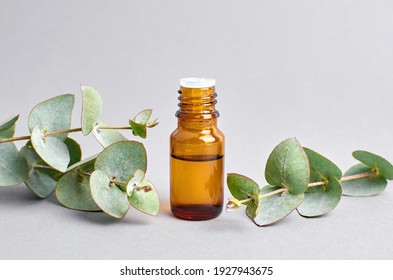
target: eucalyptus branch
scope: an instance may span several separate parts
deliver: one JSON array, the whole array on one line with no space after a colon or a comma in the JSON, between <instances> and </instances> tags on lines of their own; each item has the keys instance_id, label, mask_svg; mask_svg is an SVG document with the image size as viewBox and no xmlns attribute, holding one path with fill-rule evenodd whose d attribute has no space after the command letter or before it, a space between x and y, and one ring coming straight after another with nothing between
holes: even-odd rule
<instances>
[{"instance_id":1,"label":"eucalyptus branch","mask_svg":"<svg viewBox=\"0 0 393 280\"><path fill-rule=\"evenodd\" d=\"M147 164L146 149L142 143L129 140L117 130L131 130L134 136L146 138L147 128L151 128L158 124L157 120L150 121L152 109L143 110L130 120L128 126L109 126L102 122L103 103L101 97L94 88L87 86L82 86L82 110L81 127L70 128L74 99L74 95L68 94L55 97L40 103L29 113L28 124L32 134L26 136L14 137L15 127L19 115L8 119L0 124L0 186L11 186L25 183L31 191L41 198L46 198L54 191L59 202L68 208L86 211L102 211L116 218L122 218L127 212L130 205L143 212L152 215L157 215L159 208L159 202L158 195L152 183L145 180L149 194L144 196L144 192L127 192L127 183L114 178L132 178L135 172L146 172ZM51 137L58 135L65 135L82 131L84 136L92 135L104 148L102 153L82 161L80 145L73 139L66 137ZM28 140L24 147L19 151L15 145L3 145L1 144L24 140ZM115 184L119 188L111 188L111 184ZM88 178L81 178L81 175Z\"/></svg>"},{"instance_id":2,"label":"eucalyptus branch","mask_svg":"<svg viewBox=\"0 0 393 280\"><path fill-rule=\"evenodd\" d=\"M267 226L280 220L296 209L301 216L308 217L315 217L323 215L333 210L338 204L342 195L355 196L370 196L378 194L384 190L387 184L387 180L393 180L393 165L380 156L364 151L353 151L353 156L361 162L348 170L343 177L340 169L331 161L319 154L307 148L303 148L295 138L291 138L284 141L275 147L268 159L265 170L265 178L269 185L260 189L257 183L249 178L239 174L233 173L228 174L227 181L229 189L234 197L229 199L227 205L228 212L239 209L242 204L247 204L246 213L258 226ZM309 183L309 178L313 178L314 182ZM322 185L324 188L314 188Z\"/></svg>"}]
</instances>

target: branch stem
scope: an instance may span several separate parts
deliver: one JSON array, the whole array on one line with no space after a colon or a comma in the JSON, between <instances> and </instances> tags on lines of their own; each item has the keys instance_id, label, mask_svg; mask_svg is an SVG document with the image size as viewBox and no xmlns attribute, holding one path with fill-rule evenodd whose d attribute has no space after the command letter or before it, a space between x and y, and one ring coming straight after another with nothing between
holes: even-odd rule
<instances>
[{"instance_id":1,"label":"branch stem","mask_svg":"<svg viewBox=\"0 0 393 280\"><path fill-rule=\"evenodd\" d=\"M81 132L82 130L82 128L72 128L74 129L56 131L54 132L49 132L44 135L46 136L50 136L62 134L66 134L70 133ZM3 143L13 142L15 141L30 140L31 138L30 134L25 136L17 137L10 138L0 139L0 144ZM133 129L129 126L100 126L96 128L98 129L102 129L121 130L129 130Z\"/></svg>"},{"instance_id":2,"label":"branch stem","mask_svg":"<svg viewBox=\"0 0 393 280\"><path fill-rule=\"evenodd\" d=\"M341 178L340 182L342 182L359 179L368 177L376 175L376 171L368 171L370 172L365 172L363 173L346 176ZM318 182L308 183L308 188L314 187L321 186L325 185L327 183L324 181L322 181Z\"/></svg>"}]
</instances>

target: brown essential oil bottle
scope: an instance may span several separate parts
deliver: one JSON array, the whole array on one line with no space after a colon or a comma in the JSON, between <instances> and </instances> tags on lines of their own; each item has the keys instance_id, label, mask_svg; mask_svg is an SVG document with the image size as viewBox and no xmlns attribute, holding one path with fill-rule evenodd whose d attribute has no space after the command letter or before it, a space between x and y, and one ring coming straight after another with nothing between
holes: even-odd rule
<instances>
[{"instance_id":1,"label":"brown essential oil bottle","mask_svg":"<svg viewBox=\"0 0 393 280\"><path fill-rule=\"evenodd\" d=\"M224 135L217 127L218 112L215 108L216 101L215 80L202 78L186 78L180 80L179 101L179 109L176 114L178 121L178 127L170 136L170 195L171 208L173 215L179 218L189 220L205 220L215 218L221 213L223 206L224 162Z\"/></svg>"}]
</instances>

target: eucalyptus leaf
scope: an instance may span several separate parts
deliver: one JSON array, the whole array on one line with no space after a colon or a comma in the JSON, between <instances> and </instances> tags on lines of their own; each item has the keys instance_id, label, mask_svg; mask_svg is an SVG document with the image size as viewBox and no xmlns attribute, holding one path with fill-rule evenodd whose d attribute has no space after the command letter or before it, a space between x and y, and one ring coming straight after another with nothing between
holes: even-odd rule
<instances>
[{"instance_id":1,"label":"eucalyptus leaf","mask_svg":"<svg viewBox=\"0 0 393 280\"><path fill-rule=\"evenodd\" d=\"M266 180L270 185L284 187L288 189L293 194L298 194L303 193L306 191L309 181L310 174L309 163L307 156L300 144L294 137L281 142L278 146L276 146L270 155L266 164L265 175Z\"/></svg>"},{"instance_id":2,"label":"eucalyptus leaf","mask_svg":"<svg viewBox=\"0 0 393 280\"><path fill-rule=\"evenodd\" d=\"M0 146L0 186L11 186L21 184L27 178L28 172L28 166L26 161L22 154L19 152L14 143L2 143Z\"/></svg>"},{"instance_id":3,"label":"eucalyptus leaf","mask_svg":"<svg viewBox=\"0 0 393 280\"><path fill-rule=\"evenodd\" d=\"M64 142L66 145L68 149L70 157L70 163L69 161L68 167L69 167L79 162L81 162L80 161L82 157L82 153L80 145L74 140L70 138L67 138Z\"/></svg>"},{"instance_id":4,"label":"eucalyptus leaf","mask_svg":"<svg viewBox=\"0 0 393 280\"><path fill-rule=\"evenodd\" d=\"M308 158L310 167L310 182L318 182L325 179L334 178L340 180L342 176L342 172L335 164L325 157L318 153L308 148L303 148Z\"/></svg>"},{"instance_id":5,"label":"eucalyptus leaf","mask_svg":"<svg viewBox=\"0 0 393 280\"><path fill-rule=\"evenodd\" d=\"M14 136L15 128L15 124L17 121L19 117L19 115L17 115L10 118L9 118L1 123L0 124L0 139L12 138Z\"/></svg>"},{"instance_id":6,"label":"eucalyptus leaf","mask_svg":"<svg viewBox=\"0 0 393 280\"><path fill-rule=\"evenodd\" d=\"M0 140L3 139L12 138L14 136L15 130L15 125L12 126L6 130L0 131Z\"/></svg>"},{"instance_id":7,"label":"eucalyptus leaf","mask_svg":"<svg viewBox=\"0 0 393 280\"><path fill-rule=\"evenodd\" d=\"M103 109L103 102L101 97L98 92L94 88L89 86L84 85L81 86L83 102L82 111L82 133L86 136L92 132L96 124L100 119L102 115Z\"/></svg>"},{"instance_id":8,"label":"eucalyptus leaf","mask_svg":"<svg viewBox=\"0 0 393 280\"><path fill-rule=\"evenodd\" d=\"M94 201L90 192L89 177L81 175L76 172L69 172L64 174L58 182L56 188L56 196L59 202L64 206L71 209L86 211L101 211L101 210Z\"/></svg>"},{"instance_id":9,"label":"eucalyptus leaf","mask_svg":"<svg viewBox=\"0 0 393 280\"><path fill-rule=\"evenodd\" d=\"M90 178L90 186L92 195L95 202L105 213L116 218L120 218L124 216L128 211L129 207L129 203L126 194L122 191L114 184L110 183L110 179L104 171L99 170L95 170L92 174Z\"/></svg>"},{"instance_id":10,"label":"eucalyptus leaf","mask_svg":"<svg viewBox=\"0 0 393 280\"><path fill-rule=\"evenodd\" d=\"M139 169L135 171L132 177L128 183L127 185L126 192L127 190L127 195L130 196L132 195L132 191L134 190L135 186L139 185L144 179L145 177L145 173L143 170Z\"/></svg>"},{"instance_id":11,"label":"eucalyptus leaf","mask_svg":"<svg viewBox=\"0 0 393 280\"><path fill-rule=\"evenodd\" d=\"M95 169L104 171L109 177L122 182L128 182L136 171L140 169L144 172L146 172L147 164L147 160L146 151L142 143L134 141L122 141L111 145L104 149L98 157L95 163Z\"/></svg>"},{"instance_id":12,"label":"eucalyptus leaf","mask_svg":"<svg viewBox=\"0 0 393 280\"><path fill-rule=\"evenodd\" d=\"M46 130L48 132L55 132L65 130L69 130L71 126L71 122L72 112L74 104L74 96L70 94L66 94L55 97L40 103L34 107L29 116L28 121L28 125L31 133L38 124L43 130ZM68 133L59 134L51 136L63 141L66 140Z\"/></svg>"},{"instance_id":13,"label":"eucalyptus leaf","mask_svg":"<svg viewBox=\"0 0 393 280\"><path fill-rule=\"evenodd\" d=\"M382 192L386 188L387 184L387 180L383 177L379 175L373 175L373 176L352 180L348 181L344 181L341 183L343 188L343 195L348 196L373 196L378 194ZM372 171L372 168L363 164L357 164L349 169L344 175L344 177L353 175L360 174Z\"/></svg>"},{"instance_id":14,"label":"eucalyptus leaf","mask_svg":"<svg viewBox=\"0 0 393 280\"><path fill-rule=\"evenodd\" d=\"M260 207L259 212L254 219L255 224L259 226L266 226L274 223L279 221L288 215L299 206L302 202L304 198L304 194L303 193L295 195L286 190L282 193L276 194L275 195L263 198L260 198ZM277 190L282 187L277 187L268 185L261 189L261 195L269 193Z\"/></svg>"},{"instance_id":15,"label":"eucalyptus leaf","mask_svg":"<svg viewBox=\"0 0 393 280\"><path fill-rule=\"evenodd\" d=\"M147 109L142 111L135 116L133 120L134 122L139 124L146 125L148 122L152 114L152 109Z\"/></svg>"},{"instance_id":16,"label":"eucalyptus leaf","mask_svg":"<svg viewBox=\"0 0 393 280\"><path fill-rule=\"evenodd\" d=\"M10 129L15 127L15 124L19 118L19 115L18 115L11 117L4 121L0 123L0 136L2 132L9 131Z\"/></svg>"},{"instance_id":17,"label":"eucalyptus leaf","mask_svg":"<svg viewBox=\"0 0 393 280\"><path fill-rule=\"evenodd\" d=\"M252 194L252 198L253 198L248 204L246 208L246 212L247 216L251 219L253 219L258 215L260 208L259 189L258 192Z\"/></svg>"},{"instance_id":18,"label":"eucalyptus leaf","mask_svg":"<svg viewBox=\"0 0 393 280\"><path fill-rule=\"evenodd\" d=\"M129 122L132 129L133 134L142 138L145 139L147 135L146 125L137 123L135 121L131 120Z\"/></svg>"},{"instance_id":19,"label":"eucalyptus leaf","mask_svg":"<svg viewBox=\"0 0 393 280\"><path fill-rule=\"evenodd\" d=\"M315 217L323 215L329 212L335 208L341 200L342 194L342 188L340 183L335 177L331 177L325 186L312 187L313 191L305 193L304 201L302 203L297 209L298 213L302 216L307 217Z\"/></svg>"},{"instance_id":20,"label":"eucalyptus leaf","mask_svg":"<svg viewBox=\"0 0 393 280\"><path fill-rule=\"evenodd\" d=\"M153 120L148 122L146 125L146 127L152 128L158 125L159 123L157 118Z\"/></svg>"},{"instance_id":21,"label":"eucalyptus leaf","mask_svg":"<svg viewBox=\"0 0 393 280\"><path fill-rule=\"evenodd\" d=\"M28 164L28 176L25 180L26 186L35 194L39 197L44 198L48 197L55 189L60 172L50 169L34 150L34 149L29 141L21 150L21 153L25 158Z\"/></svg>"},{"instance_id":22,"label":"eucalyptus leaf","mask_svg":"<svg viewBox=\"0 0 393 280\"><path fill-rule=\"evenodd\" d=\"M32 130L31 137L31 141L34 148L37 153L48 165L61 172L65 172L70 162L70 155L66 144L57 138L53 137L49 137L45 136L45 131L42 131L38 125Z\"/></svg>"},{"instance_id":23,"label":"eucalyptus leaf","mask_svg":"<svg viewBox=\"0 0 393 280\"><path fill-rule=\"evenodd\" d=\"M92 173L94 170L94 165L96 160L98 156L98 154L96 154L78 162L70 166L67 170L67 172L74 171L81 171L85 173Z\"/></svg>"},{"instance_id":24,"label":"eucalyptus leaf","mask_svg":"<svg viewBox=\"0 0 393 280\"><path fill-rule=\"evenodd\" d=\"M145 183L140 185L132 191L132 194L128 198L130 205L131 205L138 210L144 213L154 216L158 215L160 203L157 191L152 183L146 180Z\"/></svg>"},{"instance_id":25,"label":"eucalyptus leaf","mask_svg":"<svg viewBox=\"0 0 393 280\"><path fill-rule=\"evenodd\" d=\"M245 176L239 174L233 173L228 173L227 178L227 184L229 189L231 193L236 199L241 200L247 199L253 196L254 193L259 193L260 189L257 183L251 179ZM246 202L243 204L247 204L250 202Z\"/></svg>"},{"instance_id":26,"label":"eucalyptus leaf","mask_svg":"<svg viewBox=\"0 0 393 280\"><path fill-rule=\"evenodd\" d=\"M94 136L97 140L104 148L109 146L117 142L118 142L126 140L128 139L125 137L120 133L116 130L112 129L101 129L99 128L103 126L107 126L106 124L100 121L99 121L93 130L93 134Z\"/></svg>"},{"instance_id":27,"label":"eucalyptus leaf","mask_svg":"<svg viewBox=\"0 0 393 280\"><path fill-rule=\"evenodd\" d=\"M391 180L393 180L393 165L385 159L375 154L366 151L362 151L358 150L353 152L353 157L355 158L364 164L373 169L377 169L378 173L386 179Z\"/></svg>"}]
</instances>

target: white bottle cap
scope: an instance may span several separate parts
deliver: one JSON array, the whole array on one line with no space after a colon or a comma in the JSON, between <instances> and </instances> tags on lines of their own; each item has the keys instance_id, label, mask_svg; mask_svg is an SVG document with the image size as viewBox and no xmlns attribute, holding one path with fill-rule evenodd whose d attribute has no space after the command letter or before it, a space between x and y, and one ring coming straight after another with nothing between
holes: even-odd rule
<instances>
[{"instance_id":1,"label":"white bottle cap","mask_svg":"<svg viewBox=\"0 0 393 280\"><path fill-rule=\"evenodd\" d=\"M216 80L214 79L206 78L202 78L191 77L187 78L184 78L180 79L180 83L181 87L190 88L206 88L215 86Z\"/></svg>"}]
</instances>

